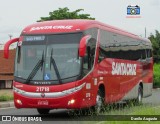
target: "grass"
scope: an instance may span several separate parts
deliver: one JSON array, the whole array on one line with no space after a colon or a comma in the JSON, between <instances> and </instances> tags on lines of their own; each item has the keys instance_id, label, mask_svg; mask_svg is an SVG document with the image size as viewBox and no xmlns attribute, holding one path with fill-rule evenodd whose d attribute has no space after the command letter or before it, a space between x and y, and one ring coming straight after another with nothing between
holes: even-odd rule
<instances>
[{"instance_id":1,"label":"grass","mask_svg":"<svg viewBox=\"0 0 160 124\"><path fill-rule=\"evenodd\" d=\"M91 118L91 121L87 121L82 124L145 124L152 123L159 124L159 121L141 121L131 120L131 117L133 120L133 118L137 119L138 117L144 119L144 117L148 119L151 118L156 117L154 118L160 119L160 106L154 106L150 105L146 104L148 105L138 105L138 106L127 105L124 107L120 107L111 109L108 111L107 111L103 114L102 115L106 115L105 118L101 118L101 116L100 117L100 121L98 118L97 121L93 121ZM111 119L112 121L108 120ZM94 118L96 118L95 115Z\"/></svg>"},{"instance_id":2,"label":"grass","mask_svg":"<svg viewBox=\"0 0 160 124\"><path fill-rule=\"evenodd\" d=\"M160 63L155 63L154 66L154 87L160 87Z\"/></svg>"},{"instance_id":3,"label":"grass","mask_svg":"<svg viewBox=\"0 0 160 124\"><path fill-rule=\"evenodd\" d=\"M13 100L13 93L11 89L6 90L8 89L4 90L0 90L0 102L4 101L8 101Z\"/></svg>"},{"instance_id":4,"label":"grass","mask_svg":"<svg viewBox=\"0 0 160 124\"><path fill-rule=\"evenodd\" d=\"M150 118L146 116L152 115L150 116L154 117L155 114L155 119L157 114L159 117L160 113L160 106L156 107L150 107L146 106L148 107L142 106L141 105L141 109L135 108L135 110L133 110L133 112L127 115L131 115L131 118L133 114L133 118L135 114L137 116L135 117L140 117L145 118L143 117ZM138 124L136 123L141 124L151 124L149 123L159 124L160 122L158 121L153 121L155 122L151 121L134 121L136 120L132 121L133 120L129 121L105 121L100 124Z\"/></svg>"},{"instance_id":5,"label":"grass","mask_svg":"<svg viewBox=\"0 0 160 124\"><path fill-rule=\"evenodd\" d=\"M137 115L135 116L140 117L145 118L143 117L148 118L150 118L146 116L150 116L149 115L153 117L155 116L155 119L157 114L159 117L160 113L160 106L158 107L144 107L139 110L134 112L131 114L129 115ZM111 124L138 124L136 123L141 124L146 124L150 123L159 124L160 122L158 121L153 121L155 122L151 121L114 121L116 122L111 121L109 122L104 122L104 124L108 123Z\"/></svg>"},{"instance_id":6,"label":"grass","mask_svg":"<svg viewBox=\"0 0 160 124\"><path fill-rule=\"evenodd\" d=\"M132 115L160 115L160 106L156 107L146 107L148 108L145 107L140 110L133 112Z\"/></svg>"},{"instance_id":7,"label":"grass","mask_svg":"<svg viewBox=\"0 0 160 124\"><path fill-rule=\"evenodd\" d=\"M13 100L13 96L11 96L1 95L0 98L0 102L4 101L8 101Z\"/></svg>"}]
</instances>

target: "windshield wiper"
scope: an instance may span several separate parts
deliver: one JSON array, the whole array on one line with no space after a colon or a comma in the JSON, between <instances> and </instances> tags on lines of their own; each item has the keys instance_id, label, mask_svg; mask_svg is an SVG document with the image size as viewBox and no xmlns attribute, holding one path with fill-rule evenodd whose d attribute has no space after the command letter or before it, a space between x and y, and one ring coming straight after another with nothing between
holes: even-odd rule
<instances>
[{"instance_id":1,"label":"windshield wiper","mask_svg":"<svg viewBox=\"0 0 160 124\"><path fill-rule=\"evenodd\" d=\"M53 47L51 51L50 62L50 70L51 68L51 63L52 63L56 73L59 83L63 83L62 82L58 69L58 68L54 59L52 56L53 54Z\"/></svg>"},{"instance_id":2,"label":"windshield wiper","mask_svg":"<svg viewBox=\"0 0 160 124\"><path fill-rule=\"evenodd\" d=\"M26 80L25 83L29 83L30 80L33 79L33 78L36 74L40 67L41 67L41 71L42 71L44 60L44 50L42 54L42 59L38 61L38 62L33 69Z\"/></svg>"}]
</instances>

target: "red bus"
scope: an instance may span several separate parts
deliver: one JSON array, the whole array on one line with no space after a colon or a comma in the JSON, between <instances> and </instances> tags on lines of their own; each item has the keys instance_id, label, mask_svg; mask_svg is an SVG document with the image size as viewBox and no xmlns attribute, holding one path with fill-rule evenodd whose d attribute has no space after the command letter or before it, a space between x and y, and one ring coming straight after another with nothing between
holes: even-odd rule
<instances>
[{"instance_id":1,"label":"red bus","mask_svg":"<svg viewBox=\"0 0 160 124\"><path fill-rule=\"evenodd\" d=\"M56 20L54 21L50 21L40 22L30 25L23 30L19 38L11 39L5 44L4 51L4 57L9 58L9 47L12 43L17 42L13 88L14 92L14 102L16 108L36 108L40 114L47 114L52 109L64 108L71 109L77 109L93 107L99 113L104 103L107 104L134 99L136 102L141 103L143 98L152 95L153 73L152 46L149 40L141 38L136 35L108 25L92 20Z\"/></svg>"}]
</instances>

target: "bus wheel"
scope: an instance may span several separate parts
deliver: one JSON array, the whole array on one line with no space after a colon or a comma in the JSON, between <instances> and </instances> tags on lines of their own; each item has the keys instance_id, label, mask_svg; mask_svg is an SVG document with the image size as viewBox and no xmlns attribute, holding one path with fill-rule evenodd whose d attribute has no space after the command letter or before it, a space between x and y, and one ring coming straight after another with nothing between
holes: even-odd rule
<instances>
[{"instance_id":1,"label":"bus wheel","mask_svg":"<svg viewBox=\"0 0 160 124\"><path fill-rule=\"evenodd\" d=\"M137 99L136 100L136 104L140 105L141 104L142 104L143 91L142 87L140 86L139 86Z\"/></svg>"},{"instance_id":2,"label":"bus wheel","mask_svg":"<svg viewBox=\"0 0 160 124\"><path fill-rule=\"evenodd\" d=\"M51 109L37 109L38 113L41 114L48 114L50 110Z\"/></svg>"},{"instance_id":3,"label":"bus wheel","mask_svg":"<svg viewBox=\"0 0 160 124\"><path fill-rule=\"evenodd\" d=\"M96 97L96 104L94 108L95 112L95 114L98 114L96 115L100 114L101 111L104 104L104 97L103 99L102 94L100 90L99 89Z\"/></svg>"}]
</instances>

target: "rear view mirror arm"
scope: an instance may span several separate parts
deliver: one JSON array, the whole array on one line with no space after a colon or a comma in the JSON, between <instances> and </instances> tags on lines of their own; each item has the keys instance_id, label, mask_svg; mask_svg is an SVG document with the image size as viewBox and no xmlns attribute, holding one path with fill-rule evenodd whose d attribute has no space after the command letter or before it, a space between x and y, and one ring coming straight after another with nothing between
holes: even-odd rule
<instances>
[{"instance_id":1,"label":"rear view mirror arm","mask_svg":"<svg viewBox=\"0 0 160 124\"><path fill-rule=\"evenodd\" d=\"M16 38L9 40L4 46L4 58L8 59L9 55L9 49L10 45L20 40L18 39L20 38Z\"/></svg>"}]
</instances>

